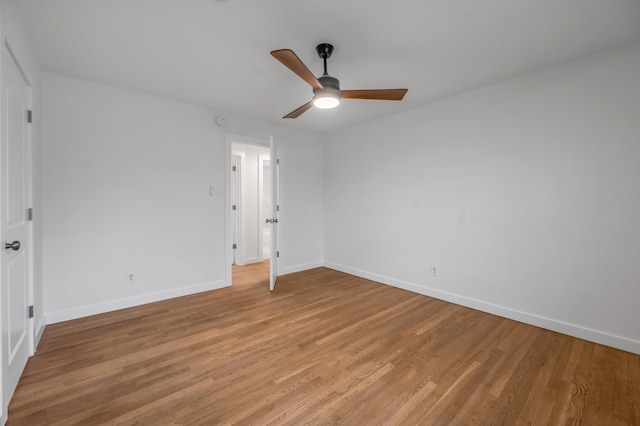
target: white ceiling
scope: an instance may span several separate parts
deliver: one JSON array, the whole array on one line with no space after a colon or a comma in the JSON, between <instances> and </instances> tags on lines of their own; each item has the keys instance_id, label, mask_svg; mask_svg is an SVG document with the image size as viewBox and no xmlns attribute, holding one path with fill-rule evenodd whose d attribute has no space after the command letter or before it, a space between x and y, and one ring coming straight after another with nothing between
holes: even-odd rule
<instances>
[{"instance_id":1,"label":"white ceiling","mask_svg":"<svg viewBox=\"0 0 640 426\"><path fill-rule=\"evenodd\" d=\"M16 0L38 55L43 70L177 100L322 133L374 119L608 48L640 40L640 0L330 0L316 1L294 0ZM328 65L330 74L340 79L342 89L409 88L403 101L344 100L336 110L310 110L297 119L284 120L280 118L310 100L312 88L268 54L273 49L292 48L315 75L322 75L322 61L315 53L316 44L329 41L336 47Z\"/></svg>"}]
</instances>

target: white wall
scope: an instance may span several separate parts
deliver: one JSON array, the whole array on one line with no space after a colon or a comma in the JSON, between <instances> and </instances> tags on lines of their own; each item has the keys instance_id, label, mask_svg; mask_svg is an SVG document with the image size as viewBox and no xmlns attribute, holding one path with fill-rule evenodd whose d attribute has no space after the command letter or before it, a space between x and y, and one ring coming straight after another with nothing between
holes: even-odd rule
<instances>
[{"instance_id":1,"label":"white wall","mask_svg":"<svg viewBox=\"0 0 640 426\"><path fill-rule=\"evenodd\" d=\"M285 192L289 193L292 213L311 204L322 205L322 166L299 169L295 163L307 163L322 156L321 137L307 132L296 131L227 114L229 125L223 128L216 126L214 119L221 112L43 72L43 115L44 245L45 311L48 322L55 322L225 285L225 243L224 196L210 196L209 185L224 186L225 132L268 138L270 134L285 147L291 166L287 171L290 181L284 181ZM304 217L297 217L286 224L285 245L293 255L283 254L283 272L322 263L322 212L319 208ZM124 276L130 271L135 273L137 283L128 285ZM301 193L301 187L308 188L310 192Z\"/></svg>"},{"instance_id":2,"label":"white wall","mask_svg":"<svg viewBox=\"0 0 640 426\"><path fill-rule=\"evenodd\" d=\"M511 80L329 135L325 152L325 260L330 267L447 300L640 353L640 287L637 274L640 249L640 44L634 44ZM430 276L430 266L437 265L439 277Z\"/></svg>"},{"instance_id":3,"label":"white wall","mask_svg":"<svg viewBox=\"0 0 640 426\"><path fill-rule=\"evenodd\" d=\"M243 248L245 263L253 263L261 261L260 254L260 235L262 232L262 224L259 213L259 192L260 192L258 175L263 172L259 168L259 155L270 156L270 149L262 146L240 143L233 143L232 148L234 152L239 152L244 153L244 168L242 171L241 188L241 196L242 200L241 209L241 219L243 228L242 239L239 243ZM262 142L269 143L269 139Z\"/></svg>"}]
</instances>

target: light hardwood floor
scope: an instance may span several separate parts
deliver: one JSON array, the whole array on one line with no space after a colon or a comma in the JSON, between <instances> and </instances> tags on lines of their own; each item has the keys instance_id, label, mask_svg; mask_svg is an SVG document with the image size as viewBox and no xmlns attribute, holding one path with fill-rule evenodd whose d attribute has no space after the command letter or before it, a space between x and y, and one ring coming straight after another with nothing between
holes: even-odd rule
<instances>
[{"instance_id":1,"label":"light hardwood floor","mask_svg":"<svg viewBox=\"0 0 640 426\"><path fill-rule=\"evenodd\" d=\"M322 268L281 277L274 293L268 291L267 265L260 264L234 269L234 287L47 326L36 355L30 359L9 408L9 425L208 425L227 424L470 425L557 425L572 424L595 425L637 424L640 420L640 356L599 345Z\"/></svg>"}]
</instances>

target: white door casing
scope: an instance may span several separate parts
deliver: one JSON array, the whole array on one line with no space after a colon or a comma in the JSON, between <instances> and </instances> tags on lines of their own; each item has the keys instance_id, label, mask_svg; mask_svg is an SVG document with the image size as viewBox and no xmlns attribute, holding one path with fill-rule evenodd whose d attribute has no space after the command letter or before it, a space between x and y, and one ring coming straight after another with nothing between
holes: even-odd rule
<instances>
[{"instance_id":1,"label":"white door casing","mask_svg":"<svg viewBox=\"0 0 640 426\"><path fill-rule=\"evenodd\" d=\"M28 359L33 354L33 321L29 317L29 307L32 296L30 286L32 275L30 253L31 240L30 223L27 217L27 209L31 203L30 155L28 114L30 106L30 87L6 43L2 51L2 89L1 151L1 180L0 245L2 274L0 296L2 339L2 402L3 418L6 418L6 409Z\"/></svg>"}]
</instances>

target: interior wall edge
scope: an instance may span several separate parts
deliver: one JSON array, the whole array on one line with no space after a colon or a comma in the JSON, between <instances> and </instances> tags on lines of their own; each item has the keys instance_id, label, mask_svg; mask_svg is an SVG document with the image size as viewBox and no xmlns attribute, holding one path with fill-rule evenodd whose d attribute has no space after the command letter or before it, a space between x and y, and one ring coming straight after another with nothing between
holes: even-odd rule
<instances>
[{"instance_id":1,"label":"interior wall edge","mask_svg":"<svg viewBox=\"0 0 640 426\"><path fill-rule=\"evenodd\" d=\"M40 341L44 332L46 325L46 316L42 315L39 320L35 328L34 347L37 348Z\"/></svg>"},{"instance_id":2,"label":"interior wall edge","mask_svg":"<svg viewBox=\"0 0 640 426\"><path fill-rule=\"evenodd\" d=\"M409 282L331 262L325 262L325 267L376 282L452 303L538 327L586 340L607 346L640 355L640 342L632 339L581 326L560 321L552 318L544 317L475 299L419 285Z\"/></svg>"}]
</instances>

